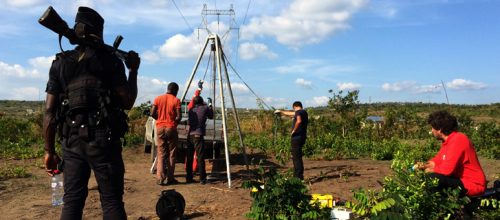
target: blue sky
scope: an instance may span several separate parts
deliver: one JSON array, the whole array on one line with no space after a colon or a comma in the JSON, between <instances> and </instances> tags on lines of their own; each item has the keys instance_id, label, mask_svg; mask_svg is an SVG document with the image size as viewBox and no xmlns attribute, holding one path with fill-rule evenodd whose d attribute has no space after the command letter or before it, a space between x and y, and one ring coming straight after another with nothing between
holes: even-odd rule
<instances>
[{"instance_id":1,"label":"blue sky","mask_svg":"<svg viewBox=\"0 0 500 220\"><path fill-rule=\"evenodd\" d=\"M31 100L42 100L50 66L54 54L60 52L56 35L38 24L37 20L50 4L72 27L78 6L94 7L105 19L104 41L111 45L117 34L124 35L121 49L138 51L142 59L139 75L139 92L137 104L147 101L164 92L167 83L178 82L182 91L207 34L201 27L205 27L223 37L225 51L241 78L229 71L237 107L256 107L256 98L243 83L247 83L268 105L278 108L289 107L294 100L301 100L306 107L327 105L330 88L335 91L360 89L360 102L446 102L443 84L448 94L449 102L455 104L484 104L500 102L500 1L488 0L325 0L283 0L279 1L257 0L209 0L205 1L173 0L118 1L114 0L82 1L0 0L0 99ZM203 3L210 9L229 9L232 4L236 15L233 22L229 16L207 16L207 26L202 24ZM208 62L205 56L196 75L196 80L202 79ZM72 49L71 45L64 41L63 48ZM206 87L203 96L212 88Z\"/></svg>"}]
</instances>

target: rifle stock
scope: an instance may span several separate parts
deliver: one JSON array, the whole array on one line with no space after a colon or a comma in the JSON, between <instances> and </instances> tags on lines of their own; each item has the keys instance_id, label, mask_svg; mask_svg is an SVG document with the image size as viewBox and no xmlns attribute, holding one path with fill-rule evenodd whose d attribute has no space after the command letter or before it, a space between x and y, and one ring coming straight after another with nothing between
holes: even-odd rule
<instances>
[{"instance_id":1,"label":"rifle stock","mask_svg":"<svg viewBox=\"0 0 500 220\"><path fill-rule=\"evenodd\" d=\"M124 62L128 57L128 52L118 49L119 46L123 37L120 35L118 35L113 46L108 45L104 43L83 39L77 37L74 30L70 28L67 24L59 15L55 9L51 5L47 9L39 19L38 22L43 26L51 30L61 36L63 36L69 40L72 45L79 44L77 45L88 46L96 48L101 46L108 51L113 53Z\"/></svg>"}]
</instances>

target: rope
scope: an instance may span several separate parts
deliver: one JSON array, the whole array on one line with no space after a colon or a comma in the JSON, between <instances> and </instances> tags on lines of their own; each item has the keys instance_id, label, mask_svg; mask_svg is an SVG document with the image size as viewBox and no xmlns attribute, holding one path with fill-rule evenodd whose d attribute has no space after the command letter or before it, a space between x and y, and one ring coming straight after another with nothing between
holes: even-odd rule
<instances>
[{"instance_id":1,"label":"rope","mask_svg":"<svg viewBox=\"0 0 500 220\"><path fill-rule=\"evenodd\" d=\"M205 78L207 74L209 66L210 66L211 62L210 62L212 57L212 53L209 53L209 57L207 66L203 77L203 81L205 81Z\"/></svg>"}]
</instances>

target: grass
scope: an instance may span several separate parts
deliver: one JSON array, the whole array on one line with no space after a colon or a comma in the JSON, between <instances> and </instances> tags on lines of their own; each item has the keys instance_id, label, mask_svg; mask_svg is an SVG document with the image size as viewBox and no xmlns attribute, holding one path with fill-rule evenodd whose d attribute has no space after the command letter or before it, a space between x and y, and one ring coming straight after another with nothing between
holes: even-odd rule
<instances>
[{"instance_id":1,"label":"grass","mask_svg":"<svg viewBox=\"0 0 500 220\"><path fill-rule=\"evenodd\" d=\"M30 175L27 170L26 167L22 166L15 166L9 165L11 166L1 167L0 168L0 180L5 180L15 178L25 178L30 176Z\"/></svg>"},{"instance_id":2,"label":"grass","mask_svg":"<svg viewBox=\"0 0 500 220\"><path fill-rule=\"evenodd\" d=\"M14 142L6 141L2 141L0 144L2 145L0 148L0 158L9 159L23 159L38 158L43 156L44 154L44 150L41 146L42 143L34 143L27 141Z\"/></svg>"}]
</instances>

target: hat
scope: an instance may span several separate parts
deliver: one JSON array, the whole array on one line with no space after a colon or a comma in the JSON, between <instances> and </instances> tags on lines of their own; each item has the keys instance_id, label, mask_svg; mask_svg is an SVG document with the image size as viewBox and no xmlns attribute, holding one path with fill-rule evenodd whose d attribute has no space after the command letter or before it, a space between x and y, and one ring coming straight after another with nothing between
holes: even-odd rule
<instances>
[{"instance_id":1,"label":"hat","mask_svg":"<svg viewBox=\"0 0 500 220\"><path fill-rule=\"evenodd\" d=\"M75 22L78 23L78 22L83 23L92 27L96 31L98 31L102 33L103 28L104 20L96 11L88 7L83 7L83 6L78 8L78 10L77 14L75 18Z\"/></svg>"}]
</instances>

